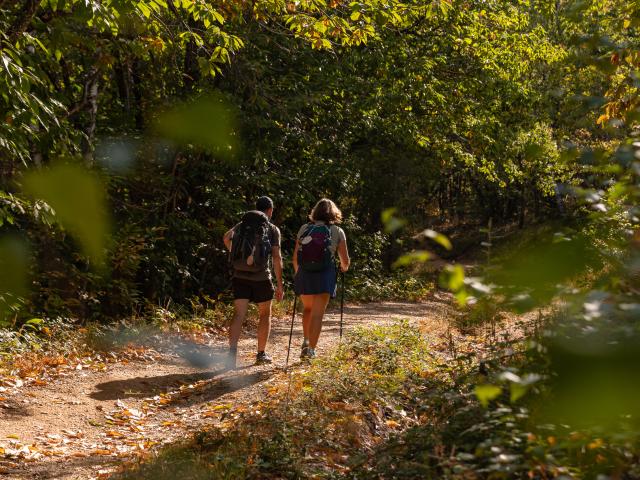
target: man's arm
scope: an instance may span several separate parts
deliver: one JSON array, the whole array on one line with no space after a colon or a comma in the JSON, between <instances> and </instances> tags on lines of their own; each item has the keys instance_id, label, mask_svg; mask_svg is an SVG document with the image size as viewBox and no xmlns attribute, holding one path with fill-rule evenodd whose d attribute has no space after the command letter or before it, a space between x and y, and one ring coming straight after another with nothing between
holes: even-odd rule
<instances>
[{"instance_id":1,"label":"man's arm","mask_svg":"<svg viewBox=\"0 0 640 480\"><path fill-rule=\"evenodd\" d=\"M277 284L276 291L276 298L278 301L282 301L284 293L283 280L282 275L283 267L283 263L281 254L281 250L279 246L273 246L272 249L272 254L274 274L275 274Z\"/></svg>"},{"instance_id":2,"label":"man's arm","mask_svg":"<svg viewBox=\"0 0 640 480\"><path fill-rule=\"evenodd\" d=\"M226 248L230 251L231 251L232 245L232 240L234 232L234 229L231 229L225 233L223 237L223 241Z\"/></svg>"}]
</instances>

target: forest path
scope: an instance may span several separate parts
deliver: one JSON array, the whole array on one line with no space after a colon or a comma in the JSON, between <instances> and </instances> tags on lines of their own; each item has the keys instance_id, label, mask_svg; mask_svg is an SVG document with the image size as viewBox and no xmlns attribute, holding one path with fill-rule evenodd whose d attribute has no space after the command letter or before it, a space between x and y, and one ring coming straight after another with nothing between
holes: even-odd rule
<instances>
[{"instance_id":1,"label":"forest path","mask_svg":"<svg viewBox=\"0 0 640 480\"><path fill-rule=\"evenodd\" d=\"M290 318L273 319L269 351L275 360L272 365L254 366L256 340L254 333L245 333L240 343L238 369L224 372L220 363L196 367L174 351L163 351L153 360L111 363L104 372L79 369L51 380L46 385L7 389L0 394L0 476L15 479L85 479L106 477L121 460L131 459L157 446L184 438L206 424L219 420L227 409L266 398L274 382L283 381L290 325ZM345 306L344 317L346 330L359 326L388 324L397 319L407 319L436 334L443 332L452 313L449 296L436 293L431 300L419 303L387 302ZM333 309L327 313L318 349L320 356L337 345L339 340L339 311ZM297 314L289 364L297 364L302 340L301 315ZM221 354L225 351L226 339L217 338L205 346L207 352Z\"/></svg>"}]
</instances>

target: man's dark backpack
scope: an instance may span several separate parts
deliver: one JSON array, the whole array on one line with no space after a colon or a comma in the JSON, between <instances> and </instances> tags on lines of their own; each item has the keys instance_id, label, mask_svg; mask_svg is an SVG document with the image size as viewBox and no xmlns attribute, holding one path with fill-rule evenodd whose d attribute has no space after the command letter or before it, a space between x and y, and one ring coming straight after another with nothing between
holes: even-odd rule
<instances>
[{"instance_id":1,"label":"man's dark backpack","mask_svg":"<svg viewBox=\"0 0 640 480\"><path fill-rule=\"evenodd\" d=\"M230 256L230 261L231 265L236 271L251 272L255 273L267 270L272 247L270 235L271 231L269 219L262 211L249 211L244 214L240 223L234 231Z\"/></svg>"}]
</instances>

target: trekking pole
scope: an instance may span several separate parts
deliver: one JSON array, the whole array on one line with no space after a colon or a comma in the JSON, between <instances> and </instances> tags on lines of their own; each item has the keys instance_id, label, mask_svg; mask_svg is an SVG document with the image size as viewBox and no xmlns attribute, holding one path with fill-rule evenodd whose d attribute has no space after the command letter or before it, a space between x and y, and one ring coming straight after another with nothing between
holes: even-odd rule
<instances>
[{"instance_id":1,"label":"trekking pole","mask_svg":"<svg viewBox=\"0 0 640 480\"><path fill-rule=\"evenodd\" d=\"M345 273L343 270L341 273L341 281L342 285L341 292L341 296L340 317L340 340L342 339L343 329L343 319L344 303L345 281Z\"/></svg>"},{"instance_id":2,"label":"trekking pole","mask_svg":"<svg viewBox=\"0 0 640 480\"><path fill-rule=\"evenodd\" d=\"M285 371L288 366L289 359L290 355L290 351L291 347L293 330L297 304L297 294L296 296L294 292L294 300L292 317L290 331L290 332L287 355L286 360L285 369Z\"/></svg>"}]
</instances>

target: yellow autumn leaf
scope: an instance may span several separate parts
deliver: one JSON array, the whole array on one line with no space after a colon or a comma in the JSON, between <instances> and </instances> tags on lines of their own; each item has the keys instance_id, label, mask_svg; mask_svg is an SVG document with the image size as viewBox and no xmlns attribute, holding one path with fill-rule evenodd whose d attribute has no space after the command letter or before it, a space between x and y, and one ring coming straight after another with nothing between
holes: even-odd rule
<instances>
[{"instance_id":1,"label":"yellow autumn leaf","mask_svg":"<svg viewBox=\"0 0 640 480\"><path fill-rule=\"evenodd\" d=\"M589 443L587 447L588 449L592 450L600 448L604 445L604 441L602 439L598 438L591 442Z\"/></svg>"},{"instance_id":2,"label":"yellow autumn leaf","mask_svg":"<svg viewBox=\"0 0 640 480\"><path fill-rule=\"evenodd\" d=\"M112 452L110 450L102 449L96 449L92 451L92 454L97 455L110 455Z\"/></svg>"}]
</instances>

